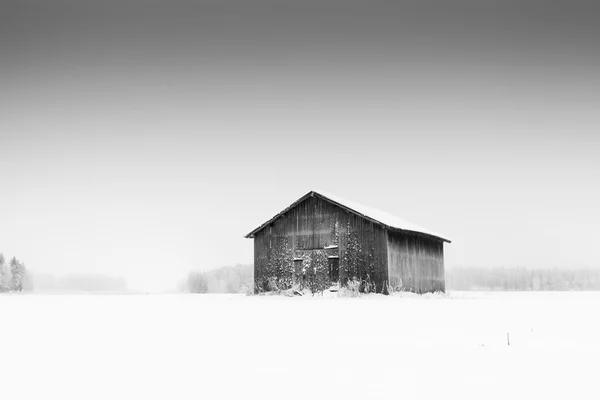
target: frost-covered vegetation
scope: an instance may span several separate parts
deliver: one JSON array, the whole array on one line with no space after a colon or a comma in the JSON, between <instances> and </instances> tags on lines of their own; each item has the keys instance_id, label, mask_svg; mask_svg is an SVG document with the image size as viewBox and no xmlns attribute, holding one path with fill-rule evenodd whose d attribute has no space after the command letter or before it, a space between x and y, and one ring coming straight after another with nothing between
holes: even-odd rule
<instances>
[{"instance_id":1,"label":"frost-covered vegetation","mask_svg":"<svg viewBox=\"0 0 600 400\"><path fill-rule=\"evenodd\" d=\"M330 289L332 285L326 278L325 274L308 273L301 279L294 281L290 279L283 279L272 277L267 278L260 285L253 281L253 265L238 265L231 267L223 267L213 270L199 272L190 272L182 287L182 291L190 293L226 293L263 294L291 296L296 295L321 295ZM345 296L354 296L350 293L365 294L376 292L374 284L370 279L360 280L354 278L345 285L341 294Z\"/></svg>"},{"instance_id":2,"label":"frost-covered vegetation","mask_svg":"<svg viewBox=\"0 0 600 400\"><path fill-rule=\"evenodd\" d=\"M3 254L0 253L0 292L19 292L25 290L31 290L32 286L29 274L27 272L26 265L15 257L12 257L8 263Z\"/></svg>"}]
</instances>

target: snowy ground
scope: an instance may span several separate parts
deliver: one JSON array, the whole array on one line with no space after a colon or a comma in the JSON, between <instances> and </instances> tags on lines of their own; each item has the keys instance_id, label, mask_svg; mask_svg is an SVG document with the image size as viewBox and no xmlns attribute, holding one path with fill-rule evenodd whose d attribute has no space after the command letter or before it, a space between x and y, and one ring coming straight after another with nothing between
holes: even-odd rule
<instances>
[{"instance_id":1,"label":"snowy ground","mask_svg":"<svg viewBox=\"0 0 600 400\"><path fill-rule=\"evenodd\" d=\"M4 345L0 355L0 397L8 399L222 399L323 399L485 399L600 398L598 375L600 355L600 293L453 293L445 297L294 298L205 295L0 295L0 337Z\"/></svg>"}]
</instances>

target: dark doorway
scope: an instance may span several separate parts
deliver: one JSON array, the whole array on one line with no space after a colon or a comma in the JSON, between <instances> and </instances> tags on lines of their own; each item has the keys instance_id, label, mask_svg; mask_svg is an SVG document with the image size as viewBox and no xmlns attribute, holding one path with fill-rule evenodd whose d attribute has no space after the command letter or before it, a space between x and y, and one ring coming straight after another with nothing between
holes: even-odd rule
<instances>
[{"instance_id":1,"label":"dark doorway","mask_svg":"<svg viewBox=\"0 0 600 400\"><path fill-rule=\"evenodd\" d=\"M339 281L339 257L332 257L328 258L328 263L329 279L332 284L338 283Z\"/></svg>"}]
</instances>

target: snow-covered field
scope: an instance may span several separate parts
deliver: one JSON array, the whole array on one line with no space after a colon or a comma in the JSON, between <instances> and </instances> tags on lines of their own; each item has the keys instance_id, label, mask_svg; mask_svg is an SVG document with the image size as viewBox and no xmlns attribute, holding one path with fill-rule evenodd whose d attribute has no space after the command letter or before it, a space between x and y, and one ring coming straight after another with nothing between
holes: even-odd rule
<instances>
[{"instance_id":1,"label":"snow-covered field","mask_svg":"<svg viewBox=\"0 0 600 400\"><path fill-rule=\"evenodd\" d=\"M598 377L600 354L600 293L452 293L443 297L429 296L346 298L295 298L231 295L0 295L0 397L7 399L241 399L501 399L600 399Z\"/></svg>"}]
</instances>

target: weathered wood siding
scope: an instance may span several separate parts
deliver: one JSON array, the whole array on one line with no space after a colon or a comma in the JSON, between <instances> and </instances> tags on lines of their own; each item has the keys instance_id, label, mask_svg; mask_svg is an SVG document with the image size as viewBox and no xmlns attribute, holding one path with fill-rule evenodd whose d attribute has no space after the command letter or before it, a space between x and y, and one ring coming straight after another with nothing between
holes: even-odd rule
<instances>
[{"instance_id":1,"label":"weathered wood siding","mask_svg":"<svg viewBox=\"0 0 600 400\"><path fill-rule=\"evenodd\" d=\"M445 280L443 254L443 241L436 239L413 234L393 232L388 232L388 264L390 285L395 288L402 284L403 290L421 293L440 291L445 291Z\"/></svg>"},{"instance_id":2,"label":"weathered wood siding","mask_svg":"<svg viewBox=\"0 0 600 400\"><path fill-rule=\"evenodd\" d=\"M385 230L378 225L318 197L307 198L263 230L256 233L254 238L255 260L254 268L256 284L263 288L270 276L292 283L298 277L294 267L294 259L302 259L302 265L310 267L317 266L322 274L327 270L327 256L339 256L340 281L355 277L362 280L369 280L376 284L376 289L379 293L387 282L388 263L387 236ZM327 246L339 246L336 248L326 249ZM300 267L296 262L296 271Z\"/></svg>"}]
</instances>

